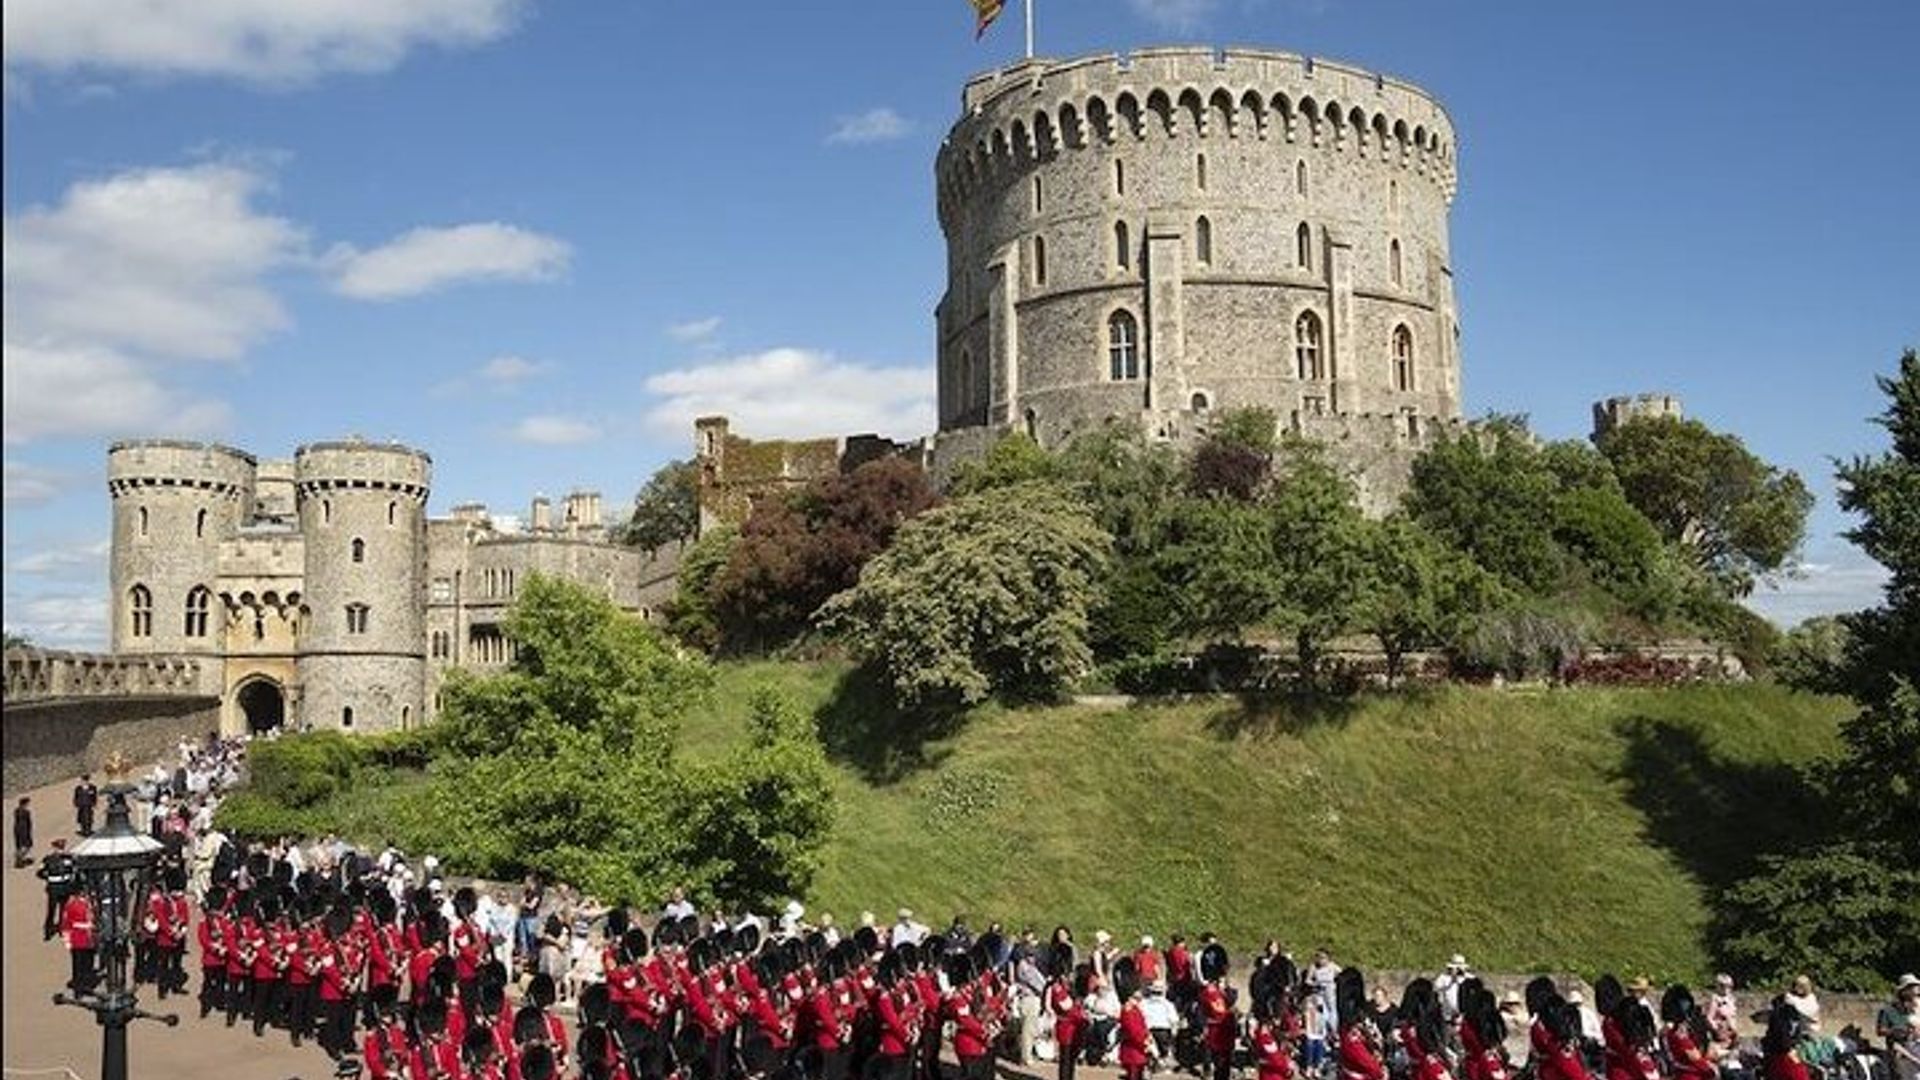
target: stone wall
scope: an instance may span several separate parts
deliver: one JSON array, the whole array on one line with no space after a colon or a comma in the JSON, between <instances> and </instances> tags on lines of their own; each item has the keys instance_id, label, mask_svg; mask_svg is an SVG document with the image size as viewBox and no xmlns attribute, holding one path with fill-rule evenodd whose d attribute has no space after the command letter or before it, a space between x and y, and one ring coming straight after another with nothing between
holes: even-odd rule
<instances>
[{"instance_id":1,"label":"stone wall","mask_svg":"<svg viewBox=\"0 0 1920 1080\"><path fill-rule=\"evenodd\" d=\"M83 772L98 772L113 751L120 751L133 761L153 761L172 751L181 738L199 739L220 727L219 702L216 697L106 698L60 699L7 704L0 712L0 728L4 733L4 791L7 796L78 776ZM59 820L59 807L41 807L42 820Z\"/></svg>"}]
</instances>

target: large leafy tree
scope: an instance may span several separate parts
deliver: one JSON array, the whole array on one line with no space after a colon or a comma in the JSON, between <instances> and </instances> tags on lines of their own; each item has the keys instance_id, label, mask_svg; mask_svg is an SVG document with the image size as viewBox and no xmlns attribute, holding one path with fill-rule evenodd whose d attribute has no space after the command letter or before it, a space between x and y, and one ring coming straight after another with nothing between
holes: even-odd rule
<instances>
[{"instance_id":1,"label":"large leafy tree","mask_svg":"<svg viewBox=\"0 0 1920 1080\"><path fill-rule=\"evenodd\" d=\"M675 460L664 465L649 478L636 497L633 512L627 523L618 530L617 537L621 543L651 551L673 544L692 540L699 531L699 515L697 485L697 466L691 461Z\"/></svg>"},{"instance_id":2,"label":"large leafy tree","mask_svg":"<svg viewBox=\"0 0 1920 1080\"><path fill-rule=\"evenodd\" d=\"M1410 516L1514 588L1533 595L1549 592L1562 581L1566 556L1553 536L1554 504L1560 490L1559 479L1545 466L1524 427L1516 420L1498 418L1483 429L1443 440L1414 460L1405 507Z\"/></svg>"},{"instance_id":3,"label":"large leafy tree","mask_svg":"<svg viewBox=\"0 0 1920 1080\"><path fill-rule=\"evenodd\" d=\"M805 631L822 602L856 583L866 562L888 546L901 525L937 500L919 466L894 456L865 463L850 473L817 480L789 498L763 501L748 519L708 593L726 650L757 651L785 645Z\"/></svg>"},{"instance_id":4,"label":"large leafy tree","mask_svg":"<svg viewBox=\"0 0 1920 1080\"><path fill-rule=\"evenodd\" d=\"M1491 575L1406 516L1398 514L1366 525L1363 535L1366 588L1359 602L1356 622L1376 638L1387 661L1387 677L1390 687L1402 674L1405 655L1415 649L1448 645L1463 636L1477 616L1500 605L1504 592Z\"/></svg>"},{"instance_id":5,"label":"large leafy tree","mask_svg":"<svg viewBox=\"0 0 1920 1080\"><path fill-rule=\"evenodd\" d=\"M814 728L772 698L754 702L751 742L717 762L692 766L676 755L677 717L708 693L708 665L671 649L653 629L615 608L606 598L568 582L534 576L524 586L506 625L520 649L508 672L484 676L456 671L448 682L441 734L446 753L411 811L459 869L491 877L541 870L608 898L639 897L685 881L704 897L760 906L805 889L831 824L831 784Z\"/></svg>"},{"instance_id":6,"label":"large leafy tree","mask_svg":"<svg viewBox=\"0 0 1920 1080\"><path fill-rule=\"evenodd\" d=\"M1315 676L1327 641L1355 625L1367 578L1364 524L1351 481L1329 462L1322 447L1311 442L1291 441L1282 448L1273 492L1266 504L1280 601L1272 616L1277 627L1293 636L1301 673L1310 682Z\"/></svg>"},{"instance_id":7,"label":"large leafy tree","mask_svg":"<svg viewBox=\"0 0 1920 1080\"><path fill-rule=\"evenodd\" d=\"M960 498L906 523L888 549L868 563L856 586L833 598L821 611L822 626L842 638L891 685L904 706L977 702L993 695L1049 697L1090 667L1089 620L1107 571L1112 543L1085 505L1054 484L1031 480Z\"/></svg>"},{"instance_id":8,"label":"large leafy tree","mask_svg":"<svg viewBox=\"0 0 1920 1080\"><path fill-rule=\"evenodd\" d=\"M1608 458L1628 500L1646 516L1669 542L1680 544L1733 596L1749 593L1758 577L1781 569L1800 546L1813 497L1796 473L1775 467L1756 456L1734 435L1716 432L1698 420L1665 416L1633 419L1606 432L1597 443Z\"/></svg>"},{"instance_id":9,"label":"large leafy tree","mask_svg":"<svg viewBox=\"0 0 1920 1080\"><path fill-rule=\"evenodd\" d=\"M1775 976L1804 969L1830 985L1864 988L1920 964L1920 832L1913 824L1920 819L1920 360L1911 349L1902 356L1895 376L1878 380L1890 403L1877 421L1892 436L1889 452L1845 461L1838 469L1841 505L1862 518L1848 536L1891 572L1882 606L1844 619L1850 637L1839 677L1861 708L1842 728L1842 754L1813 777L1828 799L1831 835L1816 846L1767 859L1759 872L1728 891L1718 929L1722 951L1736 964L1756 975Z\"/></svg>"}]
</instances>

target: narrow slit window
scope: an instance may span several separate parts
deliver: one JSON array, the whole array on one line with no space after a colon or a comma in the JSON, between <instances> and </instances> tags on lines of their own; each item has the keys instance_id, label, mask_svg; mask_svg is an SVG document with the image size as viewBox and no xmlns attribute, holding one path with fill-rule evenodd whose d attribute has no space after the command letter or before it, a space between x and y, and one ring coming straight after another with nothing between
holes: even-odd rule
<instances>
[{"instance_id":1,"label":"narrow slit window","mask_svg":"<svg viewBox=\"0 0 1920 1080\"><path fill-rule=\"evenodd\" d=\"M1114 223L1113 229L1115 248L1115 265L1120 269L1125 270L1131 267L1131 253L1130 234L1127 224L1123 221Z\"/></svg>"}]
</instances>

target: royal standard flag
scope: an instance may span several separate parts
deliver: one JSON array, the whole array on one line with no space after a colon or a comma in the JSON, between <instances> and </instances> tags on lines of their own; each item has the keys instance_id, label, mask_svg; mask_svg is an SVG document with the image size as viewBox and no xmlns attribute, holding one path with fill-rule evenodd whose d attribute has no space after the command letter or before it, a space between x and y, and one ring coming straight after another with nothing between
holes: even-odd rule
<instances>
[{"instance_id":1,"label":"royal standard flag","mask_svg":"<svg viewBox=\"0 0 1920 1080\"><path fill-rule=\"evenodd\" d=\"M1005 5L1004 0L969 0L977 14L976 39L983 35L986 30L1001 13Z\"/></svg>"}]
</instances>

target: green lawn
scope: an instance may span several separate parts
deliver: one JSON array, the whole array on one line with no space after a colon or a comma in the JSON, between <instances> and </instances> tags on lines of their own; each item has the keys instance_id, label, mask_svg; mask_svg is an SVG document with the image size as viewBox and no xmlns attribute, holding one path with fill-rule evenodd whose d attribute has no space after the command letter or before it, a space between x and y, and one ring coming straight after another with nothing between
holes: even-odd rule
<instances>
[{"instance_id":1,"label":"green lawn","mask_svg":"<svg viewBox=\"0 0 1920 1080\"><path fill-rule=\"evenodd\" d=\"M973 919L1111 929L1118 937L1211 929L1240 949L1274 936L1298 952L1328 942L1343 961L1429 968L1459 950L1484 970L1624 971L1696 979L1712 969L1701 935L1713 888L1744 873L1755 850L1789 834L1803 795L1791 765L1829 752L1848 703L1759 685L1653 690L1498 691L1460 688L1364 698L1348 707L1308 711L1213 701L1112 710L1070 707L977 710L957 732L919 746L896 731L871 696L841 689L843 668L760 662L722 666L713 704L684 718L683 753L710 756L742 734L746 698L755 686L774 686L820 717L836 753L840 816L807 905L850 923L863 908L886 914L903 902L934 923L962 910ZM340 812L344 832L377 840L383 805L404 785L358 790Z\"/></svg>"}]
</instances>

